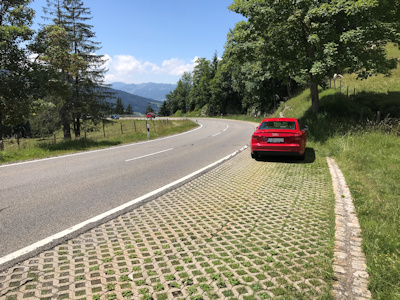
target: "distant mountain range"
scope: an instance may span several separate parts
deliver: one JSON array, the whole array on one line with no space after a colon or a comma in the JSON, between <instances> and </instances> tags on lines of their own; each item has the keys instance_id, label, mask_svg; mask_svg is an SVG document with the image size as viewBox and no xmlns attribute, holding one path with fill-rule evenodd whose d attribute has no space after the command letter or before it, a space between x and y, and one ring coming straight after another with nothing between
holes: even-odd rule
<instances>
[{"instance_id":1,"label":"distant mountain range","mask_svg":"<svg viewBox=\"0 0 400 300\"><path fill-rule=\"evenodd\" d=\"M159 101L152 99L144 97L143 97L119 90L115 89L111 89L108 91L115 93L114 96L116 98L121 98L124 108L126 109L129 104L130 104L134 112L144 114L149 102L150 102L152 108L157 112L158 112L163 102L164 101ZM115 99L108 101L115 104L116 103L116 99Z\"/></svg>"},{"instance_id":2,"label":"distant mountain range","mask_svg":"<svg viewBox=\"0 0 400 300\"><path fill-rule=\"evenodd\" d=\"M119 90L125 92L143 97L152 99L162 101L166 100L166 95L175 89L177 85L175 84L151 83L132 84L128 84L120 82L115 82L111 84L113 89Z\"/></svg>"}]
</instances>

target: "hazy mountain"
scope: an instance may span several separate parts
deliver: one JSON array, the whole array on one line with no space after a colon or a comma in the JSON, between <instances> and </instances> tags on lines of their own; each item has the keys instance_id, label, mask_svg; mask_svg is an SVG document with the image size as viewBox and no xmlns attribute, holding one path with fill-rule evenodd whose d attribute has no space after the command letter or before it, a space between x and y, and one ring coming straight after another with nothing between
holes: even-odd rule
<instances>
[{"instance_id":1,"label":"hazy mountain","mask_svg":"<svg viewBox=\"0 0 400 300\"><path fill-rule=\"evenodd\" d=\"M134 112L138 112L144 114L149 102L150 102L153 109L158 113L159 109L163 102L152 99L131 94L120 90L114 89L110 89L110 93L111 92L115 93L114 97L117 98L121 98L124 108L126 109L129 104L131 105ZM115 99L108 101L115 104L116 103L116 99Z\"/></svg>"},{"instance_id":2,"label":"hazy mountain","mask_svg":"<svg viewBox=\"0 0 400 300\"><path fill-rule=\"evenodd\" d=\"M132 84L128 84L120 82L115 82L111 84L114 89L123 91L132 94L147 98L149 98L161 101L165 100L167 94L175 89L177 85L175 84L151 83Z\"/></svg>"}]
</instances>

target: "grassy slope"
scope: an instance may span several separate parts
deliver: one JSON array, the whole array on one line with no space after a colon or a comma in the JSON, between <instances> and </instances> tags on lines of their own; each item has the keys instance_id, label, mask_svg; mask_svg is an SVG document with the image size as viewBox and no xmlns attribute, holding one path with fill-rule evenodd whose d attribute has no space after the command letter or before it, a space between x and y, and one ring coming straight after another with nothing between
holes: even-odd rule
<instances>
[{"instance_id":1,"label":"grassy slope","mask_svg":"<svg viewBox=\"0 0 400 300\"><path fill-rule=\"evenodd\" d=\"M362 81L356 80L354 74L346 74L342 80L342 93L347 93L347 84L350 92L356 90L356 96L349 97L339 94L339 89L331 89L320 92L321 108L319 115L315 115L310 112L310 102L309 92L305 91L286 103L285 117L294 117L299 118L310 127L308 139L308 146L314 148L317 155L334 157L344 174L353 196L363 235L363 249L366 255L368 270L370 277L370 289L375 299L400 299L400 149L400 69L396 69L390 78L378 76ZM381 111L381 120L389 114L396 119L382 121L377 125L377 110ZM388 50L389 55L400 57L400 52L392 45ZM278 110L274 115L280 115ZM336 87L340 86L336 81Z\"/></svg>"}]
</instances>

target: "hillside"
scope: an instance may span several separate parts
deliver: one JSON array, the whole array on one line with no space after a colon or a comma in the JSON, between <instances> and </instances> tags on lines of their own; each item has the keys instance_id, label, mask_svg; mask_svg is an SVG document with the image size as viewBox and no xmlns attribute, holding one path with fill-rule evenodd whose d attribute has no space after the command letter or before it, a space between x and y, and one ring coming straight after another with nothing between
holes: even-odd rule
<instances>
[{"instance_id":1,"label":"hillside","mask_svg":"<svg viewBox=\"0 0 400 300\"><path fill-rule=\"evenodd\" d=\"M132 84L128 84L120 82L112 83L112 88L143 97L153 99L160 101L164 101L168 93L172 91L176 88L176 84L151 83Z\"/></svg>"},{"instance_id":2,"label":"hillside","mask_svg":"<svg viewBox=\"0 0 400 300\"><path fill-rule=\"evenodd\" d=\"M115 89L110 89L111 92L115 93L114 97L117 98L121 98L123 104L125 109L129 104L131 105L134 112L144 114L149 102L150 102L153 109L157 112L159 111L159 107L162 105L162 101L158 101L150 98L143 97L119 90ZM116 103L116 99L115 99L108 101L115 104Z\"/></svg>"}]
</instances>

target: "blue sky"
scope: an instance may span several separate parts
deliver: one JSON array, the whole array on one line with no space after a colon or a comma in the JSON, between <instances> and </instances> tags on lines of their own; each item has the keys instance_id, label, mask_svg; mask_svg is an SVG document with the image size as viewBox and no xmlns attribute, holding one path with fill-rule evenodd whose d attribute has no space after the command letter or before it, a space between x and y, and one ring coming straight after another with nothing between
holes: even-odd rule
<instances>
[{"instance_id":1,"label":"blue sky","mask_svg":"<svg viewBox=\"0 0 400 300\"><path fill-rule=\"evenodd\" d=\"M87 23L93 25L93 30L96 34L96 41L101 43L102 48L97 54L105 55L108 59L106 65L109 70L105 77L107 83L119 81L129 83L155 82L160 83L177 83L184 71L193 71L194 61L199 57L204 57L211 60L216 50L220 57L224 50L224 46L229 29L233 29L236 23L243 20L242 16L230 11L227 8L234 0L99 0L83 0L86 7L90 8L92 20ZM35 10L37 15L35 21L36 25L45 22L39 17L44 14L42 8L45 4L46 0L34 0L30 6Z\"/></svg>"}]
</instances>

